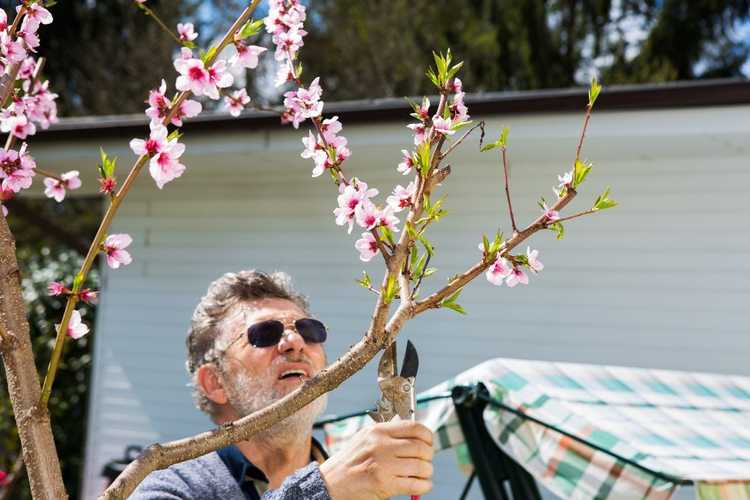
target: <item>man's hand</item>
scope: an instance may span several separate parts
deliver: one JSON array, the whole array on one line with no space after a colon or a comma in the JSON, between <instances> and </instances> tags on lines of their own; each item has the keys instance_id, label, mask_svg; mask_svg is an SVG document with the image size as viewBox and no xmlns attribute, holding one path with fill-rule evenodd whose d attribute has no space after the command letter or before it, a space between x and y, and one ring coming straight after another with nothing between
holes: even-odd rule
<instances>
[{"instance_id":1,"label":"man's hand","mask_svg":"<svg viewBox=\"0 0 750 500\"><path fill-rule=\"evenodd\" d=\"M431 479L433 472L432 460L434 452L432 431L420 423L409 421L397 420L385 423L379 423L361 430L347 443L346 447L323 463L319 468L333 500L379 500L398 495L421 495L427 493L432 487Z\"/></svg>"}]
</instances>

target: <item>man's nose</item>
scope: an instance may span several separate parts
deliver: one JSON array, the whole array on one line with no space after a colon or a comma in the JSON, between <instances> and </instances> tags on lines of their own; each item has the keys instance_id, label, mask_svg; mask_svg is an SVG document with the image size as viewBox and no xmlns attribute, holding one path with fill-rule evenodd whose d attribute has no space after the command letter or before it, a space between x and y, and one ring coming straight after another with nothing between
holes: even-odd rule
<instances>
[{"instance_id":1,"label":"man's nose","mask_svg":"<svg viewBox=\"0 0 750 500\"><path fill-rule=\"evenodd\" d=\"M305 340L297 331L291 328L286 328L278 345L279 351L282 352L288 352L290 351L301 352L305 346Z\"/></svg>"}]
</instances>

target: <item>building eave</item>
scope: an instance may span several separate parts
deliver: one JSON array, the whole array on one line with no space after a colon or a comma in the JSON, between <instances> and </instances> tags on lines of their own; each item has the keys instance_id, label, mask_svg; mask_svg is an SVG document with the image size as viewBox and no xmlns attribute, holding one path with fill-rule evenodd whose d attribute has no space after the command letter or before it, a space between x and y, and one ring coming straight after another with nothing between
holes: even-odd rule
<instances>
[{"instance_id":1,"label":"building eave","mask_svg":"<svg viewBox=\"0 0 750 500\"><path fill-rule=\"evenodd\" d=\"M719 79L711 80L676 82L659 84L629 85L606 87L597 101L597 111L681 108L707 106L720 106L750 104L750 81L746 79ZM585 108L587 89L581 88L509 92L491 92L468 94L465 100L473 116L567 112L581 111ZM83 136L90 137L135 136L142 135L146 120L143 114L64 118L34 138L35 141L74 140ZM407 120L410 108L405 98L383 98L326 103L326 115L339 115L342 122L349 124ZM271 129L280 127L278 116L269 112L246 111L236 119L223 112L205 113L186 122L183 131L188 132L232 130Z\"/></svg>"}]
</instances>

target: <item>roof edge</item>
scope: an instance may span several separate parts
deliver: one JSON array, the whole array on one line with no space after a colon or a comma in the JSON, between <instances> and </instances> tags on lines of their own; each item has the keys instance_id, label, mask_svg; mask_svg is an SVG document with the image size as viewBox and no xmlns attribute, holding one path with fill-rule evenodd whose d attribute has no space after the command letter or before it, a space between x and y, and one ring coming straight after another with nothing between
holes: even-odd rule
<instances>
[{"instance_id":1,"label":"roof edge","mask_svg":"<svg viewBox=\"0 0 750 500\"><path fill-rule=\"evenodd\" d=\"M750 79L734 78L635 85L621 85L605 87L597 102L597 110L637 110L750 104ZM569 88L526 91L492 92L467 94L465 100L470 109L472 115L541 113L582 111L586 104L587 88ZM131 115L115 115L63 118L48 129L38 133L36 140L46 141L69 140L81 137L81 132L86 132L86 138L142 134L147 121L143 114ZM344 123L368 123L406 119L410 108L405 98L372 99L332 102L326 104L326 114L337 114ZM248 110L235 119L225 112L209 112L187 121L183 129L190 132L201 131L268 129L280 127L278 116L272 113Z\"/></svg>"}]
</instances>

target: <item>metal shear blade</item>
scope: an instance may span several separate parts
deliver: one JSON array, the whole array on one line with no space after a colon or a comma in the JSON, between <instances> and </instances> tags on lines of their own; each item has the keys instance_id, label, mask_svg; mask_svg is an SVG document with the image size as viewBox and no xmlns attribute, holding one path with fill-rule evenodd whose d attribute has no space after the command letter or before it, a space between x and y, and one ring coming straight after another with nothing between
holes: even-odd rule
<instances>
[{"instance_id":1,"label":"metal shear blade","mask_svg":"<svg viewBox=\"0 0 750 500\"><path fill-rule=\"evenodd\" d=\"M419 360L417 350L411 342L407 341L406 351L403 362L401 372L397 375L397 366L396 343L395 340L384 352L380 360L378 368L378 381L381 391L381 399L377 402L375 411L368 412L371 417L378 422L390 421L397 414L403 419L413 420L415 415L415 380L419 365Z\"/></svg>"}]
</instances>

